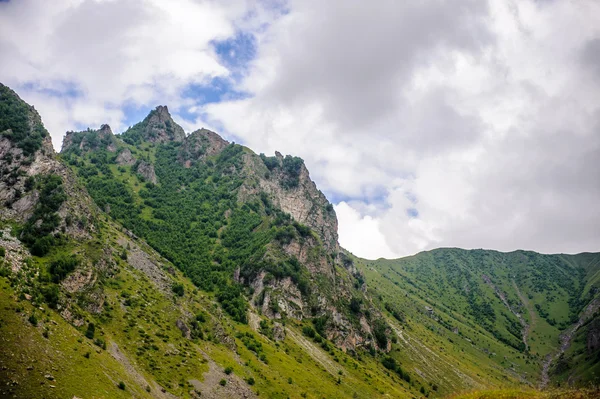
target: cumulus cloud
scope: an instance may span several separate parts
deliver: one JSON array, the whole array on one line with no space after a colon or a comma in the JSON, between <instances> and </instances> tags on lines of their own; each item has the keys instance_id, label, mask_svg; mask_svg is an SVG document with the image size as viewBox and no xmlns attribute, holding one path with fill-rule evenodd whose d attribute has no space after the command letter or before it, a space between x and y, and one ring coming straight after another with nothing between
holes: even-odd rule
<instances>
[{"instance_id":1,"label":"cumulus cloud","mask_svg":"<svg viewBox=\"0 0 600 399\"><path fill-rule=\"evenodd\" d=\"M119 130L131 116L129 110L164 104L187 118L181 122L189 130L205 125L260 152L272 153L276 150L302 156L319 187L337 204L341 244L358 255L371 258L401 256L440 246L510 250L524 248L547 252L594 251L600 249L600 52L600 3L593 1L480 0L400 2L392 0L320 2L315 0L257 1L59 0L55 2L24 0L0 3L0 78L38 107L58 144L65 130L108 122ZM209 101L212 92L198 92L191 88L210 88L214 81L226 82L224 93ZM221 49L215 44L226 40L236 43Z\"/></svg>"},{"instance_id":2,"label":"cumulus cloud","mask_svg":"<svg viewBox=\"0 0 600 399\"><path fill-rule=\"evenodd\" d=\"M54 1L24 0L0 3L0 73L3 83L16 87L24 98L37 106L53 136L55 146L59 147L65 129L80 126L95 126L107 122L112 123L117 130L123 128L123 108L127 105L152 107L159 103L167 103L175 107L187 103L181 92L190 84L204 84L216 77L227 77L230 71L222 66L212 44L215 40L223 40L235 35L237 20L242 21L249 9L247 2L175 0L167 2L156 0L119 1L107 0L60 0ZM59 103L62 109L60 113L55 112Z\"/></svg>"},{"instance_id":3,"label":"cumulus cloud","mask_svg":"<svg viewBox=\"0 0 600 399\"><path fill-rule=\"evenodd\" d=\"M212 104L204 109L208 115L253 147L269 153L276 149L303 156L321 188L332 197L345 200L338 205L341 243L360 256L406 255L440 246L482 247L509 250L524 248L547 252L596 251L600 246L600 215L596 204L600 198L600 174L598 115L600 107L597 51L600 4L593 2L540 2L523 0L478 2L421 2L417 5L382 1L367 4L352 1L319 7L310 2L291 2L290 12L262 35L258 55L243 86L254 95L244 100Z\"/></svg>"}]
</instances>

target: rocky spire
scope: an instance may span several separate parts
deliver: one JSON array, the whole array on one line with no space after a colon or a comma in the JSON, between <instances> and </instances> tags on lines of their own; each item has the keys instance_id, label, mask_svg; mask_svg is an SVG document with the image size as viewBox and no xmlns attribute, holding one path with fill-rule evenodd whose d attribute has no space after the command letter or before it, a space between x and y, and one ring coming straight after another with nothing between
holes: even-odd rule
<instances>
[{"instance_id":1,"label":"rocky spire","mask_svg":"<svg viewBox=\"0 0 600 399\"><path fill-rule=\"evenodd\" d=\"M141 122L137 124L123 133L123 139L128 142L135 143L145 141L156 143L163 143L172 141L181 142L185 140L185 133L182 127L177 124L172 118L166 106L162 105L151 111L147 117Z\"/></svg>"}]
</instances>

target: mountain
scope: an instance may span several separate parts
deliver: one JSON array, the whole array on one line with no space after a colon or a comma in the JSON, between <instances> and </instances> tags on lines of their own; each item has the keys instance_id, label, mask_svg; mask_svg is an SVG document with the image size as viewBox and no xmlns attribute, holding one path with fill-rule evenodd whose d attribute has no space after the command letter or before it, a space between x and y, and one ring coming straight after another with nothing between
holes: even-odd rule
<instances>
[{"instance_id":1,"label":"mountain","mask_svg":"<svg viewBox=\"0 0 600 399\"><path fill-rule=\"evenodd\" d=\"M514 378L532 386L564 383L585 385L600 383L599 365L598 324L600 320L600 253L586 253L575 255L544 255L529 251L518 251L507 253L485 250L465 250L453 248L442 248L400 259L371 261L355 259L356 265L365 275L370 294L381 308L385 309L387 317L399 338L397 361L421 369L426 378L442 386L446 380L455 389L464 389L465 385L485 386L495 379L497 385L508 378ZM464 371L475 368L477 377ZM422 348L434 348L430 353Z\"/></svg>"},{"instance_id":2,"label":"mountain","mask_svg":"<svg viewBox=\"0 0 600 399\"><path fill-rule=\"evenodd\" d=\"M582 386L597 381L599 341L598 300L600 254L544 255L523 251L507 254L492 251L436 250L401 259L369 261L358 258L338 246L336 210L314 184L302 159L289 155L264 156L204 128L188 134L173 120L166 105L157 107L145 119L118 136L107 126L66 134L60 154L56 154L38 113L5 85L0 87L0 397L212 398L231 397L317 398L439 397L465 390L512 387L517 389L542 383Z\"/></svg>"}]
</instances>

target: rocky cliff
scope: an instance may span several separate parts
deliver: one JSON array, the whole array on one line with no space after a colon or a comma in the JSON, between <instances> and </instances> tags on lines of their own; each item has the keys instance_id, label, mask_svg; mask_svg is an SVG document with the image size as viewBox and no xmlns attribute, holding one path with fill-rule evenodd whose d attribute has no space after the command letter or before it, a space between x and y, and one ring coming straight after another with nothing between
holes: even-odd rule
<instances>
[{"instance_id":1,"label":"rocky cliff","mask_svg":"<svg viewBox=\"0 0 600 399\"><path fill-rule=\"evenodd\" d=\"M83 153L79 150L84 140L74 140L72 134L66 138L62 153L84 178L88 185L115 184L111 164L120 165L118 173L127 178L128 170L143 177L141 182L157 184L155 200L141 199L149 208L142 207L135 213L161 215L154 201L174 201L175 208L182 212L193 196L188 190L198 184L197 190L204 191L210 184L214 193L228 187L221 198L235 196L227 211L213 222L221 226L221 232L207 233L228 242L227 235L241 220L233 221L229 215L238 215L235 219L260 216L263 226L247 232L248 239L261 236L262 245L247 244L253 249L233 262L231 274L223 276L253 290L248 302L256 311L274 319L293 318L300 320L317 317L326 320L325 335L342 347L351 349L372 343L370 319L349 313L347 308L352 298L364 296L356 282L359 277L340 260L336 216L333 207L311 179L302 159L277 153L274 157L259 156L247 148L230 143L212 131L200 129L187 136L171 118L165 106L154 109L142 122L105 142L116 142L116 148L98 147L95 153ZM110 209L111 214L129 213L129 209L118 210L119 204L108 198L98 199L103 208ZM203 219L208 223L210 212L217 204L206 198L215 194L204 195L203 207L193 212L209 212ZM175 229L185 234L196 234L188 223L182 221ZM183 249L189 259L202 250ZM374 319L379 314L376 310L368 311L366 304L364 311ZM196 268L182 258L180 268ZM214 245L213 252L220 252L218 240ZM165 228L154 223L152 229ZM175 186L173 179L182 179ZM173 247L163 249L172 253ZM163 239L156 237L156 245ZM217 263L224 262L219 255ZM105 197L101 192L95 197ZM212 271L217 266L207 266Z\"/></svg>"}]
</instances>

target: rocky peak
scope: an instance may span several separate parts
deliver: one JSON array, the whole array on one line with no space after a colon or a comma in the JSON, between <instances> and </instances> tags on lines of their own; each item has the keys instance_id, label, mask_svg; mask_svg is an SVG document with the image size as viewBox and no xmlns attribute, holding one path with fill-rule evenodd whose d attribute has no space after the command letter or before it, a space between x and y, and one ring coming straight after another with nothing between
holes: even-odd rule
<instances>
[{"instance_id":1,"label":"rocky peak","mask_svg":"<svg viewBox=\"0 0 600 399\"><path fill-rule=\"evenodd\" d=\"M130 144L138 144L144 141L153 143L180 142L184 141L186 137L185 133L182 127L177 124L172 118L168 110L167 106L158 106L156 109L152 110L146 118L141 122L132 127L122 134L123 140Z\"/></svg>"},{"instance_id":2,"label":"rocky peak","mask_svg":"<svg viewBox=\"0 0 600 399\"><path fill-rule=\"evenodd\" d=\"M216 133L204 128L192 132L186 139L180 151L179 158L181 162L188 166L195 161L211 156L219 154L229 143Z\"/></svg>"},{"instance_id":3,"label":"rocky peak","mask_svg":"<svg viewBox=\"0 0 600 399\"><path fill-rule=\"evenodd\" d=\"M257 180L257 184L248 184L241 188L239 196L241 200L245 200L248 196L257 195L261 192L267 193L275 206L291 215L293 219L309 227L319 235L325 248L331 253L335 255L339 252L338 235L338 222L333 206L310 178L309 172L301 158L288 155L284 157L281 153L275 152L275 157L267 157L263 154L246 158L246 171L254 177L249 182Z\"/></svg>"},{"instance_id":4,"label":"rocky peak","mask_svg":"<svg viewBox=\"0 0 600 399\"><path fill-rule=\"evenodd\" d=\"M76 178L66 166L57 159L50 137L43 125L41 118L34 108L23 101L11 90L0 84L0 109L9 109L10 113L0 113L0 130L5 132L0 137L0 170L11 171L10 175L4 175L0 182L0 219L9 219L21 223L25 222L39 230L45 221L47 231L54 222L55 225L48 234L60 231L72 236L86 236L94 228L90 223L85 226L77 222L85 217L88 221L95 216L94 208L84 189L76 182ZM57 186L54 190L44 192L44 184ZM50 214L50 208L54 208L55 213ZM41 211L41 203L47 210ZM76 134L71 132L70 139ZM70 223L65 222L68 216ZM45 219L52 220L51 224ZM54 196L50 199L44 197Z\"/></svg>"},{"instance_id":5,"label":"rocky peak","mask_svg":"<svg viewBox=\"0 0 600 399\"><path fill-rule=\"evenodd\" d=\"M98 130L86 129L88 130L77 132L69 131L65 135L61 149L61 153L72 151L86 152L104 149L111 152L115 152L117 148L116 139L109 125L104 123Z\"/></svg>"},{"instance_id":6,"label":"rocky peak","mask_svg":"<svg viewBox=\"0 0 600 399\"><path fill-rule=\"evenodd\" d=\"M108 135L113 135L113 133L109 125L107 124L102 124L98 132L100 134L105 135L110 134Z\"/></svg>"}]
</instances>

